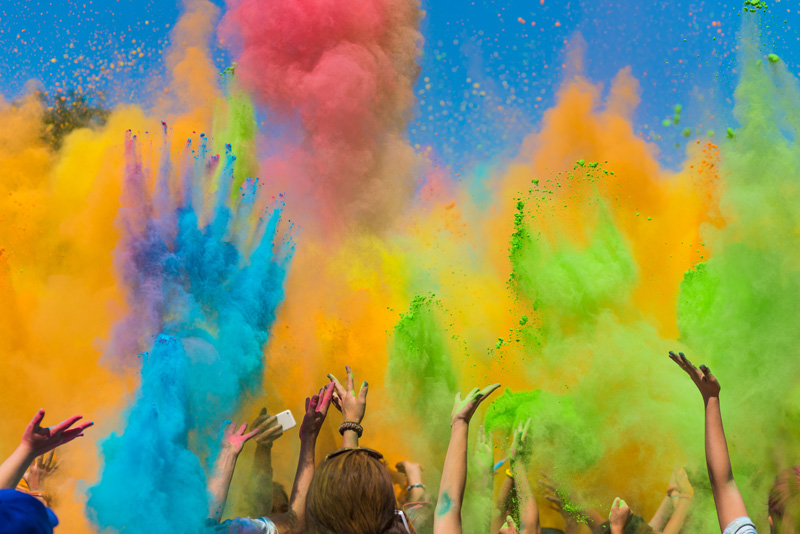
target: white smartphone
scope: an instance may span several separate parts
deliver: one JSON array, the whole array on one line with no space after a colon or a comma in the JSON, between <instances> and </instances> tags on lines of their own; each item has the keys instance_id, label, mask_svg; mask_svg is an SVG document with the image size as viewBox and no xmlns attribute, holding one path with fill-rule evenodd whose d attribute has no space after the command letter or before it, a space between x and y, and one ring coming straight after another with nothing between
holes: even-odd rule
<instances>
[{"instance_id":1,"label":"white smartphone","mask_svg":"<svg viewBox=\"0 0 800 534\"><path fill-rule=\"evenodd\" d=\"M276 415L276 422L280 424L282 428L283 432L296 426L296 423L290 410L286 410Z\"/></svg>"}]
</instances>

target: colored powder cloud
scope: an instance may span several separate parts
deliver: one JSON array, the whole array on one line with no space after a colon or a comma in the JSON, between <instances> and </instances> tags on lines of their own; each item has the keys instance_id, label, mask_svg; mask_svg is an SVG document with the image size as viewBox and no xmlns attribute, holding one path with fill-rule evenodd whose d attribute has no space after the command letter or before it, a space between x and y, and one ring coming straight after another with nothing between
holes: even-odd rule
<instances>
[{"instance_id":1,"label":"colored powder cloud","mask_svg":"<svg viewBox=\"0 0 800 534\"><path fill-rule=\"evenodd\" d=\"M555 468L555 476L602 509L618 494L645 516L656 508L671 468L687 461L696 472L697 506L689 529L704 532L713 513L702 464L702 413L690 383L664 356L668 348L685 348L710 364L724 384L725 414L736 472L749 504L761 502L775 468L793 461L780 453L794 435L794 370L796 267L795 253L797 148L790 134L798 125L796 81L782 61L756 71L753 49L745 49L736 109L742 127L720 147L688 141L686 165L677 173L661 168L655 148L634 132L632 115L640 99L640 85L627 68L618 74L607 92L579 76L565 79L554 104L511 161L490 162L458 179L418 158L403 137L417 68L419 10L414 2L365 2L355 8L332 2L256 2L231 2L221 31L238 60L234 79L219 87L206 42L217 11L208 3L190 2L176 32L187 53L170 58L172 89L156 110L173 128L166 141L126 141L121 132L154 130L155 120L133 106L114 109L105 126L73 131L57 152L40 139L43 110L36 97L1 106L0 158L8 177L0 186L0 300L0 345L13 372L0 376L8 413L0 434L14 437L40 403L70 412L98 413L96 430L121 427L103 442L105 466L97 483L98 460L88 446L65 448L60 528L90 532L73 480L84 477L92 485L90 508L95 527L129 523L144 532L158 531L152 525L198 524L204 474L220 421L239 410L256 412L264 377L271 410L297 409L325 375L347 363L371 386L364 441L392 460L438 454L445 444L408 437L408 428L426 428L438 436L431 413L446 415L453 390L499 381L513 390L486 414L500 457L505 451L508 427L523 414L535 413L539 433L532 468ZM186 493L181 496L164 487L162 461L184 464ZM304 228L288 273L291 244L278 244L285 214ZM120 490L151 513L145 518L115 512ZM412 406L385 417L397 385ZM334 447L338 433L330 422L320 438L320 454ZM264 214L279 191L287 191L287 207ZM289 483L294 466L276 461L276 478ZM433 291L447 310L418 301L413 296ZM154 494L179 507L180 515L166 517ZM265 128L258 125L251 100L266 107ZM781 362L781 373L762 366L765 352ZM173 425L149 425L155 410ZM141 453L145 470L127 461ZM752 29L743 40L756 47ZM136 492L120 484L136 480Z\"/></svg>"},{"instance_id":2,"label":"colored powder cloud","mask_svg":"<svg viewBox=\"0 0 800 534\"><path fill-rule=\"evenodd\" d=\"M298 120L304 136L302 149L293 165L299 184L288 183L290 191L302 191L311 196L323 222L346 228L351 225L381 228L399 215L410 200L415 186L416 155L403 134L414 103L413 86L419 70L416 60L420 52L421 37L418 31L420 9L416 0L372 0L354 5L328 0L307 0L287 2L272 0L231 0L220 28L221 38L236 52L236 74L259 101L276 114Z\"/></svg>"},{"instance_id":3,"label":"colored powder cloud","mask_svg":"<svg viewBox=\"0 0 800 534\"><path fill-rule=\"evenodd\" d=\"M115 326L106 356L134 366L140 352L149 351L142 369L142 382L134 407L129 411L123 432L103 443L105 464L100 482L90 490L88 506L98 526L141 532L193 530L204 514L198 515L198 496L205 496L205 479L194 473L201 460L210 460L218 450L217 430L224 419L235 413L243 399L260 391L263 368L262 351L283 295L283 283L292 247L289 242L275 242L281 210L262 213L256 202L257 179L245 183L235 205L228 205L235 161L229 149L221 162L219 155L208 155L208 141L203 137L196 152L187 150L186 168L174 173L167 147L163 147L157 175L153 177L143 162L137 139L130 137L126 146L127 162L120 221L122 235L116 252L118 269L125 284L130 314ZM160 500L151 498L168 465L185 466L188 480L179 493L165 492ZM136 504L117 498L121 492L141 500ZM255 232L241 232L249 223L256 227ZM134 510L135 518L122 511ZM156 184L151 194L148 183Z\"/></svg>"},{"instance_id":4,"label":"colored powder cloud","mask_svg":"<svg viewBox=\"0 0 800 534\"><path fill-rule=\"evenodd\" d=\"M766 71L755 67L759 53L758 30L752 21L745 24L741 58L742 79L736 91L735 113L740 125L733 140L723 145L722 163L726 179L720 193L720 210L727 224L721 228L708 227L704 235L712 257L685 274L678 303L680 334L696 353L695 364L707 363L722 384L722 409L738 484L743 487L749 512L765 522L766 508L755 503L763 502L777 470L797 463L790 451L797 439L797 386L800 306L796 297L800 288L800 253L796 244L800 219L796 208L800 197L797 175L800 167L800 151L793 133L800 127L800 91L796 78L782 68ZM699 410L699 398L693 408Z\"/></svg>"}]
</instances>

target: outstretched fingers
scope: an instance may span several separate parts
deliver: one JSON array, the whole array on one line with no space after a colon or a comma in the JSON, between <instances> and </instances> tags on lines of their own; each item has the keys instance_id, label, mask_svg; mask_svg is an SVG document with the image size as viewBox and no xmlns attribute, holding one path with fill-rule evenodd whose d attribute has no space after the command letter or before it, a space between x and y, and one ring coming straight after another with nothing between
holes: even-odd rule
<instances>
[{"instance_id":1,"label":"outstretched fingers","mask_svg":"<svg viewBox=\"0 0 800 534\"><path fill-rule=\"evenodd\" d=\"M481 390L480 391L480 395L483 399L484 398L488 396L501 386L500 385L499 383L495 383L486 387Z\"/></svg>"},{"instance_id":2,"label":"outstretched fingers","mask_svg":"<svg viewBox=\"0 0 800 534\"><path fill-rule=\"evenodd\" d=\"M58 435L64 432L81 419L82 419L82 415L76 415L67 419L56 425L51 428L51 434Z\"/></svg>"},{"instance_id":3,"label":"outstretched fingers","mask_svg":"<svg viewBox=\"0 0 800 534\"><path fill-rule=\"evenodd\" d=\"M31 421L28 426L28 428L32 428L31 429L39 427L41 422L43 419L45 414L45 410L44 409L40 409L35 415Z\"/></svg>"},{"instance_id":4,"label":"outstretched fingers","mask_svg":"<svg viewBox=\"0 0 800 534\"><path fill-rule=\"evenodd\" d=\"M328 374L327 376L334 385L335 391L339 398L343 398L346 392L345 389L335 376L332 374Z\"/></svg>"},{"instance_id":5,"label":"outstretched fingers","mask_svg":"<svg viewBox=\"0 0 800 534\"><path fill-rule=\"evenodd\" d=\"M320 395L318 394L314 394L310 399L310 401L307 410L308 413L313 413L317 411L317 406L319 405L320 399Z\"/></svg>"},{"instance_id":6,"label":"outstretched fingers","mask_svg":"<svg viewBox=\"0 0 800 534\"><path fill-rule=\"evenodd\" d=\"M321 401L317 407L317 412L326 415L328 409L333 400L334 388L333 383L329 382L321 391Z\"/></svg>"},{"instance_id":7,"label":"outstretched fingers","mask_svg":"<svg viewBox=\"0 0 800 534\"><path fill-rule=\"evenodd\" d=\"M359 392L359 393L358 397L360 402L366 402L366 399L368 391L368 382L364 381Z\"/></svg>"},{"instance_id":8,"label":"outstretched fingers","mask_svg":"<svg viewBox=\"0 0 800 534\"><path fill-rule=\"evenodd\" d=\"M706 365L701 365L699 369L703 374L706 378L712 381L716 379L714 376Z\"/></svg>"},{"instance_id":9,"label":"outstretched fingers","mask_svg":"<svg viewBox=\"0 0 800 534\"><path fill-rule=\"evenodd\" d=\"M355 396L354 387L354 382L352 370L348 365L346 368L347 380L346 378L347 392L348 392Z\"/></svg>"}]
</instances>

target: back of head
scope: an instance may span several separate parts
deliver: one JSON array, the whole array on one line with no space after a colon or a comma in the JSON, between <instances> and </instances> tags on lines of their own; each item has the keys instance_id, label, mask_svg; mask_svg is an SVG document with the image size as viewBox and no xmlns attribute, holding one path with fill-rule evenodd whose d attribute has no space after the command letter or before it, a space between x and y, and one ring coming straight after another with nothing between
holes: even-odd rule
<instances>
[{"instance_id":1,"label":"back of head","mask_svg":"<svg viewBox=\"0 0 800 534\"><path fill-rule=\"evenodd\" d=\"M623 530L624 534L654 534L655 531L649 525L641 516L632 515L630 519ZM611 532L609 523L608 521L593 530L594 534L606 534Z\"/></svg>"},{"instance_id":2,"label":"back of head","mask_svg":"<svg viewBox=\"0 0 800 534\"><path fill-rule=\"evenodd\" d=\"M392 482L389 471L381 461L360 449L356 449L329 458L322 462L317 469L308 492L306 508L306 526L308 534L405 534L406 530L401 517L396 513L397 507Z\"/></svg>"},{"instance_id":3,"label":"back of head","mask_svg":"<svg viewBox=\"0 0 800 534\"><path fill-rule=\"evenodd\" d=\"M34 497L15 490L0 490L0 534L53 534L53 529L58 523L55 515L39 501Z\"/></svg>"},{"instance_id":4,"label":"back of head","mask_svg":"<svg viewBox=\"0 0 800 534\"><path fill-rule=\"evenodd\" d=\"M773 531L780 534L792 534L800 531L800 465L783 470L777 477L769 493L768 510L773 527Z\"/></svg>"}]
</instances>

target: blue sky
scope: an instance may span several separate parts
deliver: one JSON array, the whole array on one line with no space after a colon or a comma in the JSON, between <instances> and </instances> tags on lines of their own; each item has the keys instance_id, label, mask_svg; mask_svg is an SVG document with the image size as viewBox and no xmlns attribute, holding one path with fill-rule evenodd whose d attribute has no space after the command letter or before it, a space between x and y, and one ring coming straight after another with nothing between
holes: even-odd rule
<instances>
[{"instance_id":1,"label":"blue sky","mask_svg":"<svg viewBox=\"0 0 800 534\"><path fill-rule=\"evenodd\" d=\"M642 85L642 103L635 115L636 130L659 145L664 165L678 165L685 141L681 134L689 127L694 135L713 129L719 134L731 121L732 96L736 78L735 48L742 15L761 18L763 52L777 52L792 71L800 61L800 7L796 1L772 0L766 13L742 13L743 0L716 1L576 0L425 0L422 30L425 42L421 63L422 73L415 89L419 100L418 111L408 130L413 143L433 147L444 162L457 167L514 153L522 137L534 129L546 107L550 106L563 74L566 52L582 38L585 43L584 70L589 79L607 85L619 69L629 65ZM109 102L141 102L163 71L161 53L169 41L169 30L180 14L180 3L167 0L80 0L76 1L0 0L0 71L2 91L6 98L14 98L24 91L29 80L36 80L47 90L96 87L105 93ZM675 104L683 107L680 125L663 126L663 121L672 117ZM220 70L231 62L223 49L215 49Z\"/></svg>"}]
</instances>

